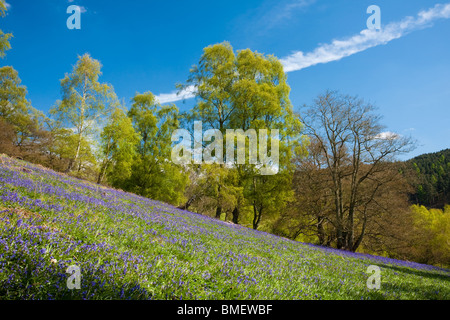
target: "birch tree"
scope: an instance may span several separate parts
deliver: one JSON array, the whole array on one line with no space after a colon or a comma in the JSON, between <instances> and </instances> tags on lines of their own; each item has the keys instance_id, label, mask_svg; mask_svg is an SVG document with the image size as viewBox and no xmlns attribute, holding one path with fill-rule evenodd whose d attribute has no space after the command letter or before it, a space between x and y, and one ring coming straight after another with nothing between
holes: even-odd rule
<instances>
[{"instance_id":1,"label":"birch tree","mask_svg":"<svg viewBox=\"0 0 450 320\"><path fill-rule=\"evenodd\" d=\"M98 132L101 121L112 106L117 105L117 99L111 85L99 82L99 78L101 74L101 65L99 61L94 59L88 54L84 54L83 56L79 56L78 60L71 74L66 74L61 81L62 100L57 102L50 112L66 127L72 129L77 138L74 147L74 154L65 172L70 172L74 167L79 158L82 143L83 139Z\"/></svg>"}]
</instances>

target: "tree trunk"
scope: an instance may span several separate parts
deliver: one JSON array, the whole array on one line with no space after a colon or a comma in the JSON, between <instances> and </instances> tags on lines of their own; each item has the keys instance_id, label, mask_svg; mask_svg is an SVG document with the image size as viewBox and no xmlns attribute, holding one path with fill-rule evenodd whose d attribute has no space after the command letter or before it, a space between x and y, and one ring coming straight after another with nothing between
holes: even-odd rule
<instances>
[{"instance_id":1,"label":"tree trunk","mask_svg":"<svg viewBox=\"0 0 450 320\"><path fill-rule=\"evenodd\" d=\"M337 249L341 249L344 245L344 238L342 220L341 218L340 201L339 191L336 188L335 193L335 199L336 221L336 227L337 245Z\"/></svg>"},{"instance_id":2,"label":"tree trunk","mask_svg":"<svg viewBox=\"0 0 450 320\"><path fill-rule=\"evenodd\" d=\"M317 229L318 235L319 245L324 245L325 241L325 232L323 226L323 221L324 219L320 217L318 217Z\"/></svg>"},{"instance_id":3,"label":"tree trunk","mask_svg":"<svg viewBox=\"0 0 450 320\"><path fill-rule=\"evenodd\" d=\"M217 206L216 211L216 216L214 216L218 219L220 219L222 211L222 207L221 206Z\"/></svg>"},{"instance_id":4,"label":"tree trunk","mask_svg":"<svg viewBox=\"0 0 450 320\"><path fill-rule=\"evenodd\" d=\"M99 173L97 181L97 184L101 184L102 181L105 175L108 164L108 162L104 162Z\"/></svg>"},{"instance_id":5,"label":"tree trunk","mask_svg":"<svg viewBox=\"0 0 450 320\"><path fill-rule=\"evenodd\" d=\"M258 209L256 204L254 201L253 207L254 211L253 228L255 230L257 230L258 227L261 219L263 208L262 204Z\"/></svg>"},{"instance_id":6,"label":"tree trunk","mask_svg":"<svg viewBox=\"0 0 450 320\"><path fill-rule=\"evenodd\" d=\"M195 195L193 196L192 197L188 199L186 203L178 207L178 209L187 210L188 210L194 200L195 200L196 196Z\"/></svg>"},{"instance_id":7,"label":"tree trunk","mask_svg":"<svg viewBox=\"0 0 450 320\"><path fill-rule=\"evenodd\" d=\"M220 219L221 213L222 213L221 196L221 186L219 183L218 188L218 205L216 209L216 218L219 219Z\"/></svg>"},{"instance_id":8,"label":"tree trunk","mask_svg":"<svg viewBox=\"0 0 450 320\"><path fill-rule=\"evenodd\" d=\"M362 229L360 234L357 240L353 245L351 249L351 251L356 252L357 249L360 245L365 234L365 232L367 221L367 215L365 211L364 214Z\"/></svg>"},{"instance_id":9,"label":"tree trunk","mask_svg":"<svg viewBox=\"0 0 450 320\"><path fill-rule=\"evenodd\" d=\"M345 249L348 250L352 251L354 238L354 206L351 204L350 206L348 218L348 227L346 243Z\"/></svg>"},{"instance_id":10,"label":"tree trunk","mask_svg":"<svg viewBox=\"0 0 450 320\"><path fill-rule=\"evenodd\" d=\"M233 211L232 214L233 217L232 220L234 224L239 224L239 217L240 211L238 207L239 206L236 206Z\"/></svg>"},{"instance_id":11,"label":"tree trunk","mask_svg":"<svg viewBox=\"0 0 450 320\"><path fill-rule=\"evenodd\" d=\"M65 173L69 173L72 169L77 160L78 160L79 154L81 147L81 134L80 132L79 137L76 152L74 159L71 159L70 163L69 161L69 165L65 172Z\"/></svg>"}]
</instances>

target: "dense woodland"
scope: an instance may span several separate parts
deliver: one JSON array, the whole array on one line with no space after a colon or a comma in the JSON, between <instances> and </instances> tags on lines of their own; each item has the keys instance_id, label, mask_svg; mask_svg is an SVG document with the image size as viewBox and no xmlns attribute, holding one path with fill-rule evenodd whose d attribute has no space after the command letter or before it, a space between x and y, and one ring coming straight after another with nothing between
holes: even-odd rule
<instances>
[{"instance_id":1,"label":"dense woodland","mask_svg":"<svg viewBox=\"0 0 450 320\"><path fill-rule=\"evenodd\" d=\"M60 81L61 97L46 114L32 107L18 73L12 66L1 66L0 71L0 152L77 177L131 192L188 210L297 240L347 250L373 253L425 263L450 266L450 201L450 149L420 156L405 162L398 162L395 157L414 149L414 140L394 134L386 136L375 107L361 99L333 91L325 91L310 104L298 108L291 105L289 97L290 89L281 63L276 57L247 50L235 51L227 42L206 47L197 65L192 67L185 83L177 85L178 89L195 88L196 104L191 110L181 113L175 104L161 105L150 91L136 94L131 100L129 107L116 96L113 85L101 81L101 63L88 54L79 57ZM278 129L280 133L279 150L279 172L274 175L261 175L261 168L253 164L229 163L228 159L217 159L216 163L179 165L170 161L173 149L172 133L179 128L189 129L193 136L193 121L203 121L203 130L216 129L226 136L226 129ZM0 31L0 57L10 49L10 35ZM0 2L1 14L5 13L6 7ZM207 148L210 143L203 141L203 147Z\"/></svg>"},{"instance_id":2,"label":"dense woodland","mask_svg":"<svg viewBox=\"0 0 450 320\"><path fill-rule=\"evenodd\" d=\"M416 191L411 194L411 202L429 207L442 209L446 204L450 203L450 149L446 149L439 152L420 155L408 161L415 173L413 176L415 180L412 183Z\"/></svg>"}]
</instances>

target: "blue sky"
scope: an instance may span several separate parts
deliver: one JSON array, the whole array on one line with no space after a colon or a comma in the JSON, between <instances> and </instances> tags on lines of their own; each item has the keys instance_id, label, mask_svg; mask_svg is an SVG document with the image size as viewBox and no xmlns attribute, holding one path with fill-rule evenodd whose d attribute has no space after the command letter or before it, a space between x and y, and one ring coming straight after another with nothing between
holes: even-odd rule
<instances>
[{"instance_id":1,"label":"blue sky","mask_svg":"<svg viewBox=\"0 0 450 320\"><path fill-rule=\"evenodd\" d=\"M35 108L46 111L61 97L59 82L76 62L77 56L88 52L103 64L101 81L112 84L118 96L128 104L136 92L152 91L163 102L173 101L182 111L191 107L195 100L176 101L175 84L186 81L190 67L198 62L204 47L227 40L236 50L248 48L266 54L272 54L281 59L288 74L288 82L291 88L291 100L295 108L304 104L310 104L318 94L330 89L361 97L377 106L387 130L416 138L419 145L415 151L402 158L406 159L422 153L433 152L450 147L450 1L351 0L329 1L322 0L160 1L130 0L126 2L109 0L7 0L8 15L0 21L0 30L13 33L12 48L0 65L11 65L18 71L23 83L28 89L28 97ZM365 12L370 5L378 5L381 10L381 31L367 31L366 22L370 15ZM80 30L69 30L66 26L68 5L79 5L82 9Z\"/></svg>"}]
</instances>

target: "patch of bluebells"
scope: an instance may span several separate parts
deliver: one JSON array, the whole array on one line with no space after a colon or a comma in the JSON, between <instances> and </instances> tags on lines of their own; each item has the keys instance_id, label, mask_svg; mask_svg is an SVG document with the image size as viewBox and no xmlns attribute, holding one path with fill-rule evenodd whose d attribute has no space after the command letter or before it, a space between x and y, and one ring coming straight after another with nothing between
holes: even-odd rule
<instances>
[{"instance_id":1,"label":"patch of bluebells","mask_svg":"<svg viewBox=\"0 0 450 320\"><path fill-rule=\"evenodd\" d=\"M347 252L300 243L267 233L228 223L209 217L177 209L172 206L122 191L103 187L4 156L0 168L0 299L330 299L394 299L401 298L450 299L449 270L381 257ZM368 276L365 272L369 264L379 265L390 282L382 293L368 291L365 285ZM72 264L81 268L81 289L69 290L66 283L69 276L65 271ZM412 285L404 290L401 284L405 278ZM402 268L391 272L390 265ZM20 215L23 209L28 214Z\"/></svg>"}]
</instances>

